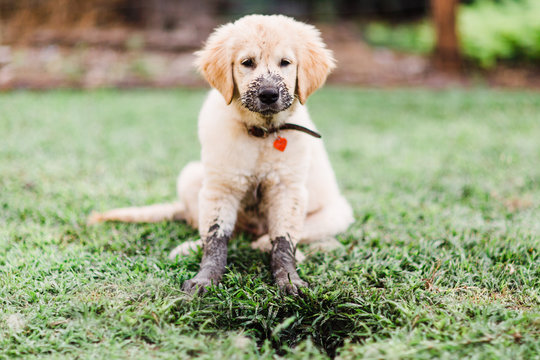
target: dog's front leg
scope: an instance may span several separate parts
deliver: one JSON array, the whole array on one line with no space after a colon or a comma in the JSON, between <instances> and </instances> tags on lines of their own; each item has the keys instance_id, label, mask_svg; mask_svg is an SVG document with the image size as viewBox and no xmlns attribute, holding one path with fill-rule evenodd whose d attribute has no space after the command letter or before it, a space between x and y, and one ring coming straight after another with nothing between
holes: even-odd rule
<instances>
[{"instance_id":1,"label":"dog's front leg","mask_svg":"<svg viewBox=\"0 0 540 360\"><path fill-rule=\"evenodd\" d=\"M307 201L307 190L302 186L288 186L281 185L271 188L266 194L265 200L268 207L267 213L268 215L269 235L272 243L271 262L271 268L276 283L281 290L293 295L297 295L299 288L308 286L308 284L299 277L296 268L295 252L305 217L305 209Z\"/></svg>"},{"instance_id":2,"label":"dog's front leg","mask_svg":"<svg viewBox=\"0 0 540 360\"><path fill-rule=\"evenodd\" d=\"M232 234L235 225L238 208L243 190L229 187L222 184L213 184L209 182L202 187L199 196L199 230L203 244L203 255L198 274L193 278L184 282L182 289L189 294L205 292L207 287L213 284L217 285L220 281L225 270L227 259L227 244Z\"/></svg>"}]
</instances>

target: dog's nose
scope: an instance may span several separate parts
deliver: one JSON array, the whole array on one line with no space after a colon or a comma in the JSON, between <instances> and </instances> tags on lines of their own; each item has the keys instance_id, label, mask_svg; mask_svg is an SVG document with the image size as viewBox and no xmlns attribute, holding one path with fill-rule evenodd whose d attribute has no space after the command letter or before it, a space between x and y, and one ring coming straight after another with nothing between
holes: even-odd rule
<instances>
[{"instance_id":1,"label":"dog's nose","mask_svg":"<svg viewBox=\"0 0 540 360\"><path fill-rule=\"evenodd\" d=\"M258 95L260 101L264 103L265 104L272 104L276 102L277 101L279 97L279 93L277 89L273 88L263 88L265 89L261 89Z\"/></svg>"}]
</instances>

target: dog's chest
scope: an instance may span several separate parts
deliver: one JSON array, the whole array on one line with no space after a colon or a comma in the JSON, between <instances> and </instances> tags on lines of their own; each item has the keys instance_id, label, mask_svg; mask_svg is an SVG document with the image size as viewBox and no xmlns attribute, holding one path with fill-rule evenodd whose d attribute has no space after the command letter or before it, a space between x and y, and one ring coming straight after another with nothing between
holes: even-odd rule
<instances>
[{"instance_id":1,"label":"dog's chest","mask_svg":"<svg viewBox=\"0 0 540 360\"><path fill-rule=\"evenodd\" d=\"M265 211L265 201L267 201L268 191L274 187L283 185L283 177L277 169L270 163L262 163L253 171L252 175L247 178L248 184L247 190L241 202L241 206L244 211L254 216L260 215L263 216Z\"/></svg>"},{"instance_id":2,"label":"dog's chest","mask_svg":"<svg viewBox=\"0 0 540 360\"><path fill-rule=\"evenodd\" d=\"M259 236L267 232L266 213L266 207L264 203L263 185L260 183L253 183L253 184L246 193L243 199L242 199L238 213L237 224L236 223L237 228L244 230Z\"/></svg>"},{"instance_id":3,"label":"dog's chest","mask_svg":"<svg viewBox=\"0 0 540 360\"><path fill-rule=\"evenodd\" d=\"M263 213L263 208L262 204L263 198L263 185L260 183L254 183L249 189L246 193L241 203L242 207L246 213L249 213L254 215Z\"/></svg>"}]
</instances>

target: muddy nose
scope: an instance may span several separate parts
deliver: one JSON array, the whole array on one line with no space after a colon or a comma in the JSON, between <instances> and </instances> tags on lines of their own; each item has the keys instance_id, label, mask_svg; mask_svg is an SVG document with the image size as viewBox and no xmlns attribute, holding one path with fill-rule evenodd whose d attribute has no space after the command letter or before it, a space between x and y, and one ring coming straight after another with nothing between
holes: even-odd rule
<instances>
[{"instance_id":1,"label":"muddy nose","mask_svg":"<svg viewBox=\"0 0 540 360\"><path fill-rule=\"evenodd\" d=\"M279 93L277 89L273 88L263 88L265 89L261 89L258 95L259 98L262 103L267 104L271 104L275 103L278 99L279 97Z\"/></svg>"}]
</instances>

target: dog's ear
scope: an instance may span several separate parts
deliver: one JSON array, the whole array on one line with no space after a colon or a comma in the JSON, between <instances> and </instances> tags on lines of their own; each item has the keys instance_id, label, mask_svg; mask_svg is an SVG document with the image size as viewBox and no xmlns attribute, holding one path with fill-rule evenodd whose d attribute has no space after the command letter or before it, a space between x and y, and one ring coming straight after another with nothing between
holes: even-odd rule
<instances>
[{"instance_id":1,"label":"dog's ear","mask_svg":"<svg viewBox=\"0 0 540 360\"><path fill-rule=\"evenodd\" d=\"M195 64L200 72L212 87L216 88L223 96L227 104L231 103L233 97L234 89L232 62L232 54L228 43L231 33L231 23L218 28L211 34L202 50L195 52L196 58Z\"/></svg>"},{"instance_id":2,"label":"dog's ear","mask_svg":"<svg viewBox=\"0 0 540 360\"><path fill-rule=\"evenodd\" d=\"M331 50L327 49L321 38L320 33L315 27L305 24L301 24L301 30L298 32L301 40L297 43L301 44L298 53L297 92L301 104L304 104L309 96L317 89L323 85L328 75L335 66L335 60Z\"/></svg>"}]
</instances>

